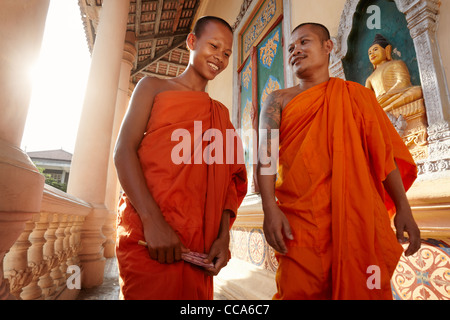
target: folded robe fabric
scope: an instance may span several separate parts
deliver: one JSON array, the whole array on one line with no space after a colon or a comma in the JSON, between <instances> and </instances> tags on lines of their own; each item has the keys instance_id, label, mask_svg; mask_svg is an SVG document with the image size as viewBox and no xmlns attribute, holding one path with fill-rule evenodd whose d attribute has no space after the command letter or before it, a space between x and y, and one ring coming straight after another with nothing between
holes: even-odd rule
<instances>
[{"instance_id":1,"label":"folded robe fabric","mask_svg":"<svg viewBox=\"0 0 450 320\"><path fill-rule=\"evenodd\" d=\"M234 130L227 108L211 98L204 92L182 91L167 91L156 95L147 129L138 151L138 155L148 188L162 212L166 220L176 232L184 245L192 251L207 253L217 236L223 211L227 209L234 213L231 223L233 223L237 210L245 195L247 188L245 165L234 162L230 164L219 160L222 153L225 160L227 146L236 154L241 147L240 140L226 141L226 130ZM213 277L206 276L202 269L182 261L171 264L162 264L150 258L147 248L138 245L138 240L144 240L142 223L136 211L124 193L119 204L116 250L120 275L121 297L125 299L152 300L203 299L213 299ZM222 151L219 137L213 135L209 129L218 129L223 135ZM217 156L214 162L211 157Z\"/></svg>"},{"instance_id":2,"label":"folded robe fabric","mask_svg":"<svg viewBox=\"0 0 450 320\"><path fill-rule=\"evenodd\" d=\"M276 186L276 194L280 208L286 215L294 232L294 241L287 240L288 255L277 255L279 266L276 277L278 290L273 299L392 299L390 280L403 250L391 226L390 218L395 212L395 206L383 188L383 182L391 171L398 165L406 191L417 177L417 168L407 148L375 98L373 92L356 83L331 78L330 80L303 92L293 99L283 110L280 131L279 169Z\"/></svg>"}]
</instances>

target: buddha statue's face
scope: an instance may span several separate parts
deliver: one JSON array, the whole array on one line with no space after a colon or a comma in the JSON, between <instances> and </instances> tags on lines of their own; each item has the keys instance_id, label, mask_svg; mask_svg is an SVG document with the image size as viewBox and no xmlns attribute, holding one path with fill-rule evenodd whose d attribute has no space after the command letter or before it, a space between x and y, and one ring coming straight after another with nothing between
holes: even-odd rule
<instances>
[{"instance_id":1,"label":"buddha statue's face","mask_svg":"<svg viewBox=\"0 0 450 320\"><path fill-rule=\"evenodd\" d=\"M375 67L384 62L388 60L387 57L386 50L378 44L374 44L376 45L371 46L368 51L369 58L371 62L374 66Z\"/></svg>"}]
</instances>

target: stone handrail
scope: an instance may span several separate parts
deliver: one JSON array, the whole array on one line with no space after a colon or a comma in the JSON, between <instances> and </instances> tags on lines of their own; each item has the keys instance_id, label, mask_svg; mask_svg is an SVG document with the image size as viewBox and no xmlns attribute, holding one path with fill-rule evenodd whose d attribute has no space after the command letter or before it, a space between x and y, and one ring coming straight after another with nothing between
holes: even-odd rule
<instances>
[{"instance_id":1,"label":"stone handrail","mask_svg":"<svg viewBox=\"0 0 450 320\"><path fill-rule=\"evenodd\" d=\"M92 210L91 205L73 197L50 186L45 185L40 213L33 214L31 219L25 223L25 228L19 237L4 258L3 264L4 278L9 284L10 293L15 299L28 300L45 299L49 300L60 299L75 299L80 289L74 278L73 285L68 286L72 273L81 277L82 269L79 256L82 240L82 227L86 217Z\"/></svg>"}]
</instances>

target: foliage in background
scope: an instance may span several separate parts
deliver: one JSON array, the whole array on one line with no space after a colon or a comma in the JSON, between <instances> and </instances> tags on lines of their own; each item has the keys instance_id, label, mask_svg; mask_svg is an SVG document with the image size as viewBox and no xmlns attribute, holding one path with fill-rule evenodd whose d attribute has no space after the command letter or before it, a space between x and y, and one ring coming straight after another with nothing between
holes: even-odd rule
<instances>
[{"instance_id":1,"label":"foliage in background","mask_svg":"<svg viewBox=\"0 0 450 320\"><path fill-rule=\"evenodd\" d=\"M65 192L67 192L67 184L65 183L61 183L52 178L50 174L43 173L45 169L41 167L37 167L37 168L41 174L45 177L45 183L49 185Z\"/></svg>"}]
</instances>

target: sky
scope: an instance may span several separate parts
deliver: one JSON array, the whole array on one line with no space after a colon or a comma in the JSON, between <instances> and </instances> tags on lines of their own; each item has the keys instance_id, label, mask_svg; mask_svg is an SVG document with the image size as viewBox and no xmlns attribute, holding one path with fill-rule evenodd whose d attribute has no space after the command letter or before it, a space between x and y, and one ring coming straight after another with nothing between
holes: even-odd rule
<instances>
[{"instance_id":1,"label":"sky","mask_svg":"<svg viewBox=\"0 0 450 320\"><path fill-rule=\"evenodd\" d=\"M89 71L91 60L80 12L77 0L51 0L46 22L43 41L40 56L32 71L33 87L27 120L21 146L26 152L62 149L73 154Z\"/></svg>"}]
</instances>

